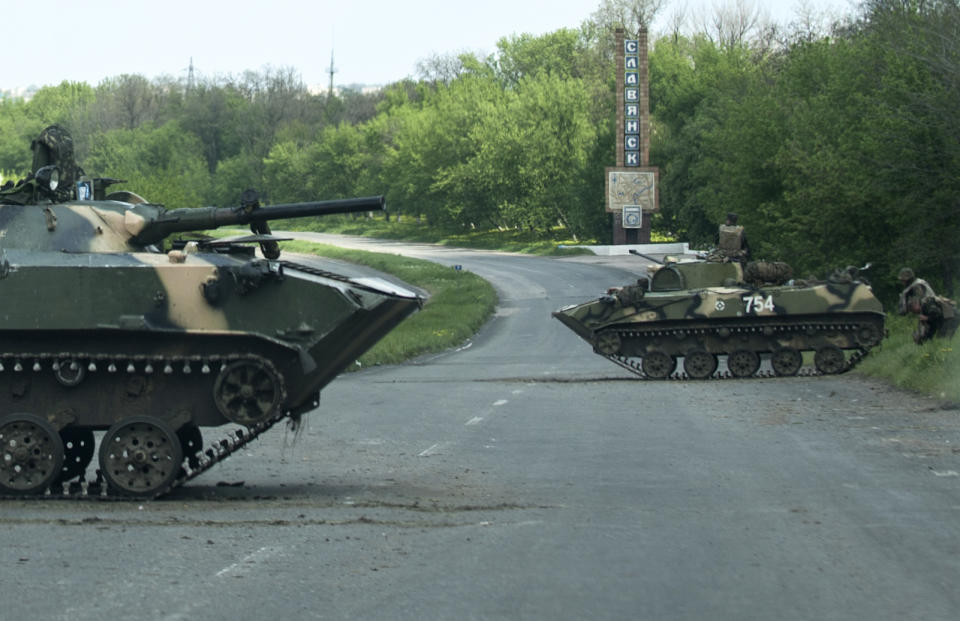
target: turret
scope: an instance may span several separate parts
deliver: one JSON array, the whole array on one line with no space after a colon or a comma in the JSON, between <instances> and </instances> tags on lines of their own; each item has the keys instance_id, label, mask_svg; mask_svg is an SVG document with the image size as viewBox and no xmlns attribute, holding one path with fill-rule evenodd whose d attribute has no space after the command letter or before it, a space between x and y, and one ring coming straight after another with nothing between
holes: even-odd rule
<instances>
[{"instance_id":1,"label":"turret","mask_svg":"<svg viewBox=\"0 0 960 621\"><path fill-rule=\"evenodd\" d=\"M124 182L119 179L86 176L73 159L73 139L63 127L52 125L44 130L32 144L34 155L33 172L17 183L9 181L0 188L0 250L115 253L155 250L154 246L174 233L209 230L228 225L249 225L254 236L245 238L244 242L259 242L265 258L274 259L280 256L276 238L271 237L268 221L275 220L384 210L386 200L381 196L261 206L257 192L251 188L242 192L240 206L167 209L162 205L149 203L137 194L125 190L108 192L109 186Z\"/></svg>"}]
</instances>

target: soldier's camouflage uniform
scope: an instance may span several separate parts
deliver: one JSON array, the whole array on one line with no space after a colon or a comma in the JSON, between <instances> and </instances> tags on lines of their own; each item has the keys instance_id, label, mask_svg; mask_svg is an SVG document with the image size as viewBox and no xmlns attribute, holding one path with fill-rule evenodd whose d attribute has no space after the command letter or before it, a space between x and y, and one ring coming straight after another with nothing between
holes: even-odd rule
<instances>
[{"instance_id":1,"label":"soldier's camouflage uniform","mask_svg":"<svg viewBox=\"0 0 960 621\"><path fill-rule=\"evenodd\" d=\"M58 187L54 197L59 201L66 201L75 197L75 182L84 175L84 171L77 164L74 158L74 147L72 137L66 129L58 125L51 125L44 129L31 144L33 159L31 175L15 184L8 182L0 190L4 202L16 204L25 204L33 202L35 189L31 182L39 169L49 165L57 165L60 174Z\"/></svg>"},{"instance_id":2,"label":"soldier's camouflage uniform","mask_svg":"<svg viewBox=\"0 0 960 621\"><path fill-rule=\"evenodd\" d=\"M939 296L927 282L920 278L913 277L906 285L899 298L898 307L899 314L904 315L910 312L915 312L920 316L918 326L913 335L913 340L920 345L934 337L950 338L957 329L958 319L955 302L943 296Z\"/></svg>"}]
</instances>

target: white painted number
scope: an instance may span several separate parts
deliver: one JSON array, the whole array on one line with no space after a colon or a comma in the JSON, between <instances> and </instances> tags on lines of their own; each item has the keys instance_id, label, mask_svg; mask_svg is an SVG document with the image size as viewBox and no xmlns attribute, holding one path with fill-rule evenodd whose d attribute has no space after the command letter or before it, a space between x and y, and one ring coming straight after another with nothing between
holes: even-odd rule
<instances>
[{"instance_id":1,"label":"white painted number","mask_svg":"<svg viewBox=\"0 0 960 621\"><path fill-rule=\"evenodd\" d=\"M745 313L758 313L764 310L772 312L776 309L775 308L771 295L766 296L765 298L761 295L755 295L751 296L745 296L741 299L745 302Z\"/></svg>"}]
</instances>

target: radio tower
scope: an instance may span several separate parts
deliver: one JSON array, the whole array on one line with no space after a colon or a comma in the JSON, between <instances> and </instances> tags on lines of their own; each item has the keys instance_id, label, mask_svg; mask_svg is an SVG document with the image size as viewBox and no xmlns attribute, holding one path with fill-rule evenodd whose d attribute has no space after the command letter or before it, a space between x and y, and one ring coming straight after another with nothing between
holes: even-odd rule
<instances>
[{"instance_id":1,"label":"radio tower","mask_svg":"<svg viewBox=\"0 0 960 621\"><path fill-rule=\"evenodd\" d=\"M330 65L328 70L329 76L328 98L332 98L333 94L334 84L334 75L337 70L334 65L334 53L332 48L331 50L331 56Z\"/></svg>"},{"instance_id":2,"label":"radio tower","mask_svg":"<svg viewBox=\"0 0 960 621\"><path fill-rule=\"evenodd\" d=\"M194 66L192 57L190 57L190 62L188 68L187 86L187 90L192 91L195 85L194 76Z\"/></svg>"}]
</instances>

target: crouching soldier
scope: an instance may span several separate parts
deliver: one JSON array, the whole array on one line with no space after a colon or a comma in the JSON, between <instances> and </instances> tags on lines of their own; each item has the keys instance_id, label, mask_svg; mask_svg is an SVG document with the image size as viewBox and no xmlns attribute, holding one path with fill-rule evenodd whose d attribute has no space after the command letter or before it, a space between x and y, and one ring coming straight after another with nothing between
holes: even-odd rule
<instances>
[{"instance_id":1,"label":"crouching soldier","mask_svg":"<svg viewBox=\"0 0 960 621\"><path fill-rule=\"evenodd\" d=\"M904 315L908 313L916 314L918 318L918 326L912 337L918 345L934 337L951 338L960 322L957 314L956 303L946 297L937 295L929 284L922 279L916 277L914 271L907 266L899 271L898 278L904 288L900 295L898 307L899 314Z\"/></svg>"}]
</instances>

